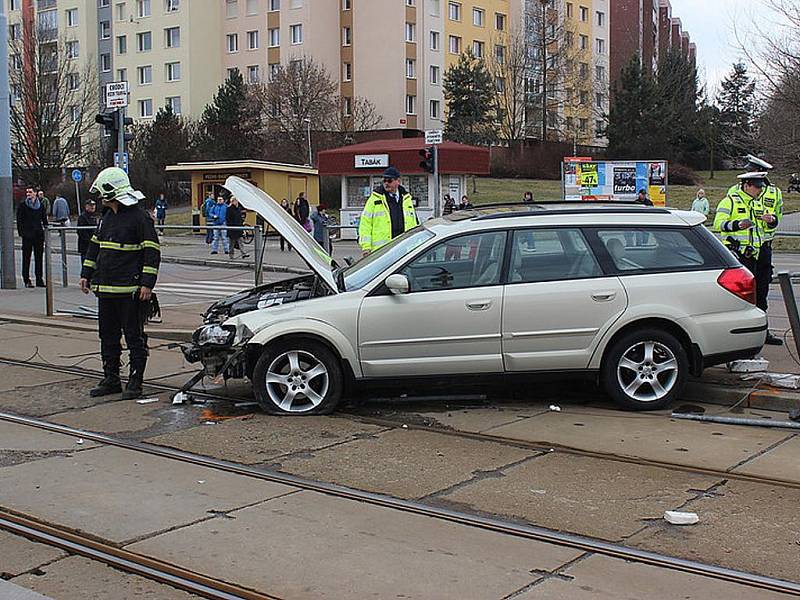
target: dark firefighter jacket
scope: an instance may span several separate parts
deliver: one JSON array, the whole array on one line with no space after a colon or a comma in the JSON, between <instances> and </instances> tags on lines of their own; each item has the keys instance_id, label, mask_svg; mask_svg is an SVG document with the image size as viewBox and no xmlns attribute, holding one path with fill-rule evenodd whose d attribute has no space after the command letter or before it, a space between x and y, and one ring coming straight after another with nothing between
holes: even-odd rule
<instances>
[{"instance_id":1,"label":"dark firefighter jacket","mask_svg":"<svg viewBox=\"0 0 800 600\"><path fill-rule=\"evenodd\" d=\"M156 282L160 260L160 247L153 221L145 211L137 206L126 207L121 205L117 214L109 209L105 210L100 224L95 235L91 238L86 256L82 268L81 277L89 280L92 289L99 297L112 297L131 294L141 287L154 288Z\"/></svg>"}]
</instances>

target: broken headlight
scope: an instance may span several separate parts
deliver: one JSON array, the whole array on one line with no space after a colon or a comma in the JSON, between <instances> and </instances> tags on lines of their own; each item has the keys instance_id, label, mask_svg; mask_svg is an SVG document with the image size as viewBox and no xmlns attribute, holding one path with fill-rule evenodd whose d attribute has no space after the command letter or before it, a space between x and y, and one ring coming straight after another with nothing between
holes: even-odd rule
<instances>
[{"instance_id":1,"label":"broken headlight","mask_svg":"<svg viewBox=\"0 0 800 600\"><path fill-rule=\"evenodd\" d=\"M193 335L193 341L200 346L212 345L217 346L225 346L231 344L235 336L236 332L235 327L229 326L223 326L216 324L210 324L202 327L196 330Z\"/></svg>"}]
</instances>

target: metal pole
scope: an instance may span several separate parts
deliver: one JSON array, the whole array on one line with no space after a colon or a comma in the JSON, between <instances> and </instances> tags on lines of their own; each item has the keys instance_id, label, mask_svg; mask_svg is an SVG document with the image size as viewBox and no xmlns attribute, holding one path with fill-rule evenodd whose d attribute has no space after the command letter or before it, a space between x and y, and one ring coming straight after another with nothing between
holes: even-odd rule
<instances>
[{"instance_id":1,"label":"metal pole","mask_svg":"<svg viewBox=\"0 0 800 600\"><path fill-rule=\"evenodd\" d=\"M61 251L62 267L62 287L68 287L68 271L67 254L66 231L62 229L59 231Z\"/></svg>"},{"instance_id":2,"label":"metal pole","mask_svg":"<svg viewBox=\"0 0 800 600\"><path fill-rule=\"evenodd\" d=\"M332 255L332 248L330 242L330 231L327 223L323 222L322 227L322 246L325 251Z\"/></svg>"},{"instance_id":3,"label":"metal pole","mask_svg":"<svg viewBox=\"0 0 800 600\"><path fill-rule=\"evenodd\" d=\"M307 119L307 128L308 150L308 165L313 166L312 144L311 141L311 123L310 119Z\"/></svg>"},{"instance_id":4,"label":"metal pole","mask_svg":"<svg viewBox=\"0 0 800 600\"><path fill-rule=\"evenodd\" d=\"M262 282L262 263L264 251L263 252L264 245L263 232L261 227L257 226L254 229L254 286L260 286Z\"/></svg>"},{"instance_id":5,"label":"metal pole","mask_svg":"<svg viewBox=\"0 0 800 600\"><path fill-rule=\"evenodd\" d=\"M438 217L442 215L440 195L441 197L441 191L439 171L439 159L438 144L434 144L433 147L434 171L433 175L435 188L434 191L434 217Z\"/></svg>"},{"instance_id":6,"label":"metal pole","mask_svg":"<svg viewBox=\"0 0 800 600\"><path fill-rule=\"evenodd\" d=\"M79 189L79 185L77 181L75 181L76 199L76 205L77 209L76 213L76 217L79 217L81 213L80 192Z\"/></svg>"},{"instance_id":7,"label":"metal pole","mask_svg":"<svg viewBox=\"0 0 800 600\"><path fill-rule=\"evenodd\" d=\"M8 64L8 19L6 9L7 3L3 1L0 5L0 46L3 50L0 54L0 278L0 289L16 289L15 255L14 246L14 216L10 135L10 102Z\"/></svg>"},{"instance_id":8,"label":"metal pole","mask_svg":"<svg viewBox=\"0 0 800 600\"><path fill-rule=\"evenodd\" d=\"M791 276L789 272L785 271L778 272L778 278L788 315L796 349L800 354L800 316L791 280Z\"/></svg>"},{"instance_id":9,"label":"metal pole","mask_svg":"<svg viewBox=\"0 0 800 600\"><path fill-rule=\"evenodd\" d=\"M118 119L118 140L117 144L118 146L117 150L118 154L118 165L121 169L124 164L125 141L124 136L124 123L125 109L120 107L117 111Z\"/></svg>"},{"instance_id":10,"label":"metal pole","mask_svg":"<svg viewBox=\"0 0 800 600\"><path fill-rule=\"evenodd\" d=\"M54 315L53 283L52 272L52 247L49 229L45 229L44 236L44 241L45 245L44 252L45 264L46 290L46 315L49 317Z\"/></svg>"},{"instance_id":11,"label":"metal pole","mask_svg":"<svg viewBox=\"0 0 800 600\"><path fill-rule=\"evenodd\" d=\"M671 418L678 419L736 425L757 426L771 428L777 428L800 429L800 423L788 421L774 421L767 419L744 418L738 417L728 417L713 415L708 415L689 413L680 413L672 412Z\"/></svg>"}]
</instances>

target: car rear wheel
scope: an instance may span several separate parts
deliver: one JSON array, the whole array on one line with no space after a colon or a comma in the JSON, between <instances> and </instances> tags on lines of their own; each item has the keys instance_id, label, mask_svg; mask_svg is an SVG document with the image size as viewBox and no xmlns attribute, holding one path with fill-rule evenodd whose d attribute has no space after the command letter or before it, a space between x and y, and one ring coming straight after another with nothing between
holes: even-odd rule
<instances>
[{"instance_id":1,"label":"car rear wheel","mask_svg":"<svg viewBox=\"0 0 800 600\"><path fill-rule=\"evenodd\" d=\"M339 359L323 344L310 340L285 341L268 347L256 363L253 374L253 385L256 398L264 410L271 414L294 415L326 414L332 412L341 398L343 386L342 368Z\"/></svg>"},{"instance_id":2,"label":"car rear wheel","mask_svg":"<svg viewBox=\"0 0 800 600\"><path fill-rule=\"evenodd\" d=\"M688 360L686 352L679 340L669 333L658 329L643 328L628 333L616 340L608 352L601 367L602 381L606 391L622 407L632 410L654 410L664 408L679 396L685 385L688 374Z\"/></svg>"}]
</instances>

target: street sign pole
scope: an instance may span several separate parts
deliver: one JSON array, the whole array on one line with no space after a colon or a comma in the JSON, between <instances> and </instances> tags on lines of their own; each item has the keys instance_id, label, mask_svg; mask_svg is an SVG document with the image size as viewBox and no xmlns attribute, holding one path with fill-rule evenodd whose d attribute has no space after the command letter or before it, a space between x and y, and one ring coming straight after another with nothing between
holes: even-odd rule
<instances>
[{"instance_id":1,"label":"street sign pole","mask_svg":"<svg viewBox=\"0 0 800 600\"><path fill-rule=\"evenodd\" d=\"M16 289L16 281L14 243L14 216L10 132L10 95L8 75L8 60L9 52L3 51L0 55L0 278L0 289ZM8 49L8 19L6 9L7 2L1 2L0 7L0 48Z\"/></svg>"},{"instance_id":2,"label":"street sign pole","mask_svg":"<svg viewBox=\"0 0 800 600\"><path fill-rule=\"evenodd\" d=\"M78 169L74 169L71 175L73 180L75 184L76 196L76 200L77 210L76 215L80 216L81 212L81 205L80 198L79 183L82 179L83 173Z\"/></svg>"},{"instance_id":3,"label":"street sign pole","mask_svg":"<svg viewBox=\"0 0 800 600\"><path fill-rule=\"evenodd\" d=\"M119 158L119 167L122 167L124 159L125 146L124 129L125 107L120 107L117 112L118 116L118 146L117 150Z\"/></svg>"},{"instance_id":4,"label":"street sign pole","mask_svg":"<svg viewBox=\"0 0 800 600\"><path fill-rule=\"evenodd\" d=\"M435 188L434 193L434 216L438 217L442 215L441 204L441 189L439 173L439 162L438 143L433 146L434 167L434 171L433 175Z\"/></svg>"}]
</instances>

